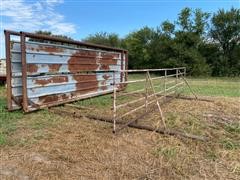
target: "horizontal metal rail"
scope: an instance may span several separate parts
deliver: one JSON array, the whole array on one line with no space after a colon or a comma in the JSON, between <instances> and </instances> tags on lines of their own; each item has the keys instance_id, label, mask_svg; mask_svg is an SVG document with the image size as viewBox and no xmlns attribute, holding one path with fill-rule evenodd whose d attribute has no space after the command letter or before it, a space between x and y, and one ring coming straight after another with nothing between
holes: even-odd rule
<instances>
[{"instance_id":1,"label":"horizontal metal rail","mask_svg":"<svg viewBox=\"0 0 240 180\"><path fill-rule=\"evenodd\" d=\"M148 72L157 71L155 72L159 71L163 71L167 70L165 71L176 70L183 69L183 70L187 68L183 67L180 67L178 68L170 68L156 69L147 69L133 70L120 70L120 72Z\"/></svg>"},{"instance_id":2,"label":"horizontal metal rail","mask_svg":"<svg viewBox=\"0 0 240 180\"><path fill-rule=\"evenodd\" d=\"M144 108L145 107L145 103L144 105L142 105L124 114L116 119L117 122L118 120L123 118L124 117L133 113L140 109ZM159 99L163 98L175 92L171 92L167 93L167 94L162 96L157 99ZM147 103L147 105L149 105L157 101L156 100L156 99L153 100Z\"/></svg>"},{"instance_id":3,"label":"horizontal metal rail","mask_svg":"<svg viewBox=\"0 0 240 180\"><path fill-rule=\"evenodd\" d=\"M145 79L140 79L138 80L127 81L121 82L118 84L128 84L133 83L144 82L147 80ZM152 78L152 80L161 79L169 77L175 77L175 76L183 74L184 73L181 73L177 74L173 74L165 76L163 76ZM116 72L120 72L122 71L118 71Z\"/></svg>"},{"instance_id":4,"label":"horizontal metal rail","mask_svg":"<svg viewBox=\"0 0 240 180\"><path fill-rule=\"evenodd\" d=\"M131 91L133 92L123 93L116 96L119 97L120 97L128 95L135 94L141 92L142 92L146 89L139 89L141 90Z\"/></svg>"},{"instance_id":5,"label":"horizontal metal rail","mask_svg":"<svg viewBox=\"0 0 240 180\"><path fill-rule=\"evenodd\" d=\"M171 87L166 89L165 91L161 91L156 93L150 94L152 95L147 96L147 98L150 98L156 95L158 95L168 91L175 88L176 87L181 85L185 83L182 82L177 84L173 86L171 86ZM143 97L123 104L117 105L116 108L117 109L121 108L126 106L140 101L145 100L145 97Z\"/></svg>"},{"instance_id":6,"label":"horizontal metal rail","mask_svg":"<svg viewBox=\"0 0 240 180\"><path fill-rule=\"evenodd\" d=\"M183 73L179 73L177 74L173 74L165 76L156 77L154 78L150 78L153 80L161 79L169 77L174 77L178 75L183 75Z\"/></svg>"}]
</instances>

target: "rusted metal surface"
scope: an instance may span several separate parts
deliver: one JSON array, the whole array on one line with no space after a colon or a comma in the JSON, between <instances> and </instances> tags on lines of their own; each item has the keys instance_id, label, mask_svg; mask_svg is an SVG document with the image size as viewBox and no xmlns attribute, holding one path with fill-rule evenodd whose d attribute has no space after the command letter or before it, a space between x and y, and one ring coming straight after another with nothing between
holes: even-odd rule
<instances>
[{"instance_id":1,"label":"rusted metal surface","mask_svg":"<svg viewBox=\"0 0 240 180\"><path fill-rule=\"evenodd\" d=\"M18 108L23 107L24 111L27 112L42 108L82 99L113 92L113 74L115 71L115 81L118 83L125 81L125 76L119 71L126 70L125 59L127 55L127 51L120 49L83 43L75 41L68 41L57 38L53 38L48 36L41 36L22 32L19 34L21 38L21 42L11 41L9 37L10 31L5 31L6 43L8 71L9 78L8 83L9 100L8 105L9 110L17 109L12 104L14 98L17 103ZM78 46L69 46L56 44L35 42L26 41L28 37L71 43Z\"/></svg>"}]
</instances>

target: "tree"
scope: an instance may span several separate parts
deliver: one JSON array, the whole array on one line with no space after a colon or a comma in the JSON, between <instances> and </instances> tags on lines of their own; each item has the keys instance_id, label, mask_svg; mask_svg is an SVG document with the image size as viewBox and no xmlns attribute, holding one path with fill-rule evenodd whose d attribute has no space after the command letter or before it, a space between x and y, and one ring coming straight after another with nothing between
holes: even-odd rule
<instances>
[{"instance_id":1,"label":"tree","mask_svg":"<svg viewBox=\"0 0 240 180\"><path fill-rule=\"evenodd\" d=\"M128 49L129 53L129 68L154 68L152 60L150 56L149 48L155 34L155 31L152 29L148 27L143 27L143 28L137 31L130 33L125 39L124 44L125 42L125 47Z\"/></svg>"},{"instance_id":2,"label":"tree","mask_svg":"<svg viewBox=\"0 0 240 180\"><path fill-rule=\"evenodd\" d=\"M117 34L114 33L100 32L98 33L97 33L93 35L91 35L84 39L83 41L86 42L102 45L104 45L114 47L122 47L122 41Z\"/></svg>"},{"instance_id":3,"label":"tree","mask_svg":"<svg viewBox=\"0 0 240 180\"><path fill-rule=\"evenodd\" d=\"M168 21L164 21L161 25L161 28L164 34L168 36L170 36L174 34L175 29L175 25L167 20Z\"/></svg>"},{"instance_id":4,"label":"tree","mask_svg":"<svg viewBox=\"0 0 240 180\"><path fill-rule=\"evenodd\" d=\"M240 41L240 9L231 8L231 10L227 11L226 11L222 9L215 13L214 14L211 21L212 22L212 26L210 31L210 35L214 43L216 43L219 45L219 49L221 53L221 66L226 70L224 74L222 75L235 75L239 74L240 69L239 62L239 58L234 55L237 48L238 50L238 48Z\"/></svg>"},{"instance_id":5,"label":"tree","mask_svg":"<svg viewBox=\"0 0 240 180\"><path fill-rule=\"evenodd\" d=\"M179 25L179 29L175 32L175 36L174 41L176 45L176 52L178 63L176 64L180 64L187 67L188 73L191 75L206 75L210 73L210 68L206 61L206 57L201 53L200 49L200 45L205 43L204 42L205 37L204 36L207 25L207 19L209 18L209 14L203 12L199 9L193 10L189 8L184 8L180 13L178 17L177 24Z\"/></svg>"},{"instance_id":6,"label":"tree","mask_svg":"<svg viewBox=\"0 0 240 180\"><path fill-rule=\"evenodd\" d=\"M193 25L191 24L193 23L191 19L192 10L191 9L187 7L187 8L182 9L178 16L178 20L177 23L180 27L181 30L185 32L185 31L187 32L191 32L192 30Z\"/></svg>"}]
</instances>

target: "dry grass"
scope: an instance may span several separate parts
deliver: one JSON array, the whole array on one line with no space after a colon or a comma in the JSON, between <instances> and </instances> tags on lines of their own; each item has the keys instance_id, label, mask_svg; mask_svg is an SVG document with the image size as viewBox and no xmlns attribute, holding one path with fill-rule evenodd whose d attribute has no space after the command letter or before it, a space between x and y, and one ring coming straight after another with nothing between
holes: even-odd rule
<instances>
[{"instance_id":1,"label":"dry grass","mask_svg":"<svg viewBox=\"0 0 240 180\"><path fill-rule=\"evenodd\" d=\"M192 101L179 99L175 99L169 103L162 106L167 125L170 128L211 138L208 142L201 142L179 137L157 134L153 132L128 128L125 129L116 135L112 134L112 125L108 123L92 120L85 117L81 118L75 118L62 115L53 114L46 110L43 110L23 115L20 111L9 113L2 106L6 103L5 88L0 87L0 106L1 110L0 123L0 147L1 151L0 174L0 179L240 179L240 111L239 107L240 101L240 97L220 97L211 97L215 102ZM88 110L78 110L68 107L57 107L57 109L64 109L82 115L94 114L97 116L111 116L109 109L111 100L110 95L75 103L77 105L92 107L94 109ZM159 120L158 112L153 112L139 122L141 124L150 125L155 125Z\"/></svg>"},{"instance_id":2,"label":"dry grass","mask_svg":"<svg viewBox=\"0 0 240 180\"><path fill-rule=\"evenodd\" d=\"M240 179L240 159L239 155L240 151L240 138L239 129L230 129L202 116L202 112L209 113L213 113L232 117L234 122L238 123L236 117L240 115L239 109L238 105L239 101L235 99L221 100L216 99L215 103L205 102L199 102L184 100L175 100L164 107L164 111L167 118L168 127L179 129L180 128L188 132L202 134L211 138L209 142L199 142L182 138L151 133L143 130L127 129L116 135L111 134L111 125L103 122L94 121L84 118L78 119L50 114L45 111L25 115L23 120L18 125L16 132L12 135L11 139L25 139L27 143L8 145L1 147L1 171L2 178L43 179L205 179ZM50 119L55 119L53 122L42 127L37 126L34 122L37 121L41 124L47 123ZM38 132L40 137L36 138Z\"/></svg>"}]
</instances>

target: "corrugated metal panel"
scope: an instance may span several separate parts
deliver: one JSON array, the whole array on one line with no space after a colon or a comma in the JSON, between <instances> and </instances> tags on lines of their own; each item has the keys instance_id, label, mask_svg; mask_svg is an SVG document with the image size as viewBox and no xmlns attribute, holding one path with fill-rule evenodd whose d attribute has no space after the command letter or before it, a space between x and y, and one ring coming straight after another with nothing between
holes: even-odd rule
<instances>
[{"instance_id":1,"label":"corrugated metal panel","mask_svg":"<svg viewBox=\"0 0 240 180\"><path fill-rule=\"evenodd\" d=\"M6 76L6 61L4 60L0 60L0 75L2 75Z\"/></svg>"},{"instance_id":2,"label":"corrugated metal panel","mask_svg":"<svg viewBox=\"0 0 240 180\"><path fill-rule=\"evenodd\" d=\"M0 84L4 83L6 80L6 61L4 60L0 60Z\"/></svg>"},{"instance_id":3,"label":"corrugated metal panel","mask_svg":"<svg viewBox=\"0 0 240 180\"><path fill-rule=\"evenodd\" d=\"M24 41L25 42L11 42L10 48L11 76L12 110L23 106L25 111L30 111L71 101L86 98L111 92L113 91L113 73L115 73L115 81L118 82L125 80L124 74L115 71L125 70L125 62L126 56L124 51L120 51L96 49L85 47L78 48L73 46L67 46L54 44ZM24 44L24 52L20 43ZM26 98L24 102L22 106L22 99ZM26 73L24 70L25 67Z\"/></svg>"}]
</instances>

